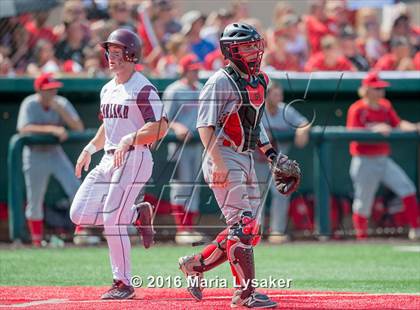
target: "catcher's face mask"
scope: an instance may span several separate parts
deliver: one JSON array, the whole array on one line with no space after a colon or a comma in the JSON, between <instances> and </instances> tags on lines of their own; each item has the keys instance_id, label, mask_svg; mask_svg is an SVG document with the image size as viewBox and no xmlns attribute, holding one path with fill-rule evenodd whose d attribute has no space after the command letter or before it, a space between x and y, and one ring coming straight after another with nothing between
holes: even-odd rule
<instances>
[{"instance_id":1,"label":"catcher's face mask","mask_svg":"<svg viewBox=\"0 0 420 310\"><path fill-rule=\"evenodd\" d=\"M231 44L229 47L231 56L231 60L242 70L244 69L244 73L248 74L250 76L255 75L259 73L260 69L261 62L264 51L264 40L260 39L260 40L238 43Z\"/></svg>"}]
</instances>

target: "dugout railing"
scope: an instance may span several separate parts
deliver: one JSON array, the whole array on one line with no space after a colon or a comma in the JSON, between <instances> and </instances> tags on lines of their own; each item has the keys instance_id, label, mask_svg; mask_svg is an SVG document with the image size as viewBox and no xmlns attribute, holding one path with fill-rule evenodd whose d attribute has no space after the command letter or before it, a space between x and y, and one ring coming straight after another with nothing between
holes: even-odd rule
<instances>
[{"instance_id":1,"label":"dugout railing","mask_svg":"<svg viewBox=\"0 0 420 310\"><path fill-rule=\"evenodd\" d=\"M420 135L415 132L409 132L393 131L387 137L380 134L359 130L348 131L345 127L339 126L324 127L316 126L311 129L310 136L314 148L312 166L305 169L313 168L313 186L315 198L315 234L324 237L329 237L331 234L331 227L329 211L329 199L331 190L332 174L332 164L334 157L334 143L353 140L364 141L411 141L417 144L420 140ZM44 144L55 144L59 143L56 137L49 135L24 135L16 134L10 139L8 151L8 200L9 222L9 234L11 240L27 240L27 234L24 215L24 180L22 170L22 150L25 145ZM79 143L86 142L93 138L96 130L89 129L81 133L77 132L69 132L68 139L63 143ZM282 142L292 141L294 137L294 131L286 131L274 133L274 137L277 141ZM178 141L174 135L170 134L165 138L164 143L173 142ZM199 143L198 137L194 137L190 143ZM303 170L303 178L305 178L305 170Z\"/></svg>"}]
</instances>

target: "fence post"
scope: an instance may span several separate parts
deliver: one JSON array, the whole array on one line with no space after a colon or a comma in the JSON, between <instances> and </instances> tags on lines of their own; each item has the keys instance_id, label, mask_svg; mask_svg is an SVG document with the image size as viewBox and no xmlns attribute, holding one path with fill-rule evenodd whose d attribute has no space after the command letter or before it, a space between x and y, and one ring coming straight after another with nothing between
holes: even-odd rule
<instances>
[{"instance_id":1,"label":"fence post","mask_svg":"<svg viewBox=\"0 0 420 310\"><path fill-rule=\"evenodd\" d=\"M314 168L314 181L315 203L315 230L318 235L324 237L329 237L331 234L330 211L329 201L330 191L329 186L331 166L330 158L331 142L321 141L322 137L315 145L314 160L313 164Z\"/></svg>"},{"instance_id":2,"label":"fence post","mask_svg":"<svg viewBox=\"0 0 420 310\"><path fill-rule=\"evenodd\" d=\"M9 178L8 183L8 200L9 222L9 231L10 239L14 240L18 239L22 240L26 240L28 236L27 233L23 209L23 201L24 181L22 171L22 151L24 144L25 137L20 136L19 134L14 134L10 140L8 150L8 174Z\"/></svg>"}]
</instances>

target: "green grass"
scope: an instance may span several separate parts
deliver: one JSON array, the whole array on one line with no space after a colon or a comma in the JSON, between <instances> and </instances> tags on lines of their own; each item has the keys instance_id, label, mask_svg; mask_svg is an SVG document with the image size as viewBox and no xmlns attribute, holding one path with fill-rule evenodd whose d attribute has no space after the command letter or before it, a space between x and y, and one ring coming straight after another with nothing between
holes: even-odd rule
<instances>
[{"instance_id":1,"label":"green grass","mask_svg":"<svg viewBox=\"0 0 420 310\"><path fill-rule=\"evenodd\" d=\"M420 253L400 252L395 249L396 244L317 243L303 244L296 243L279 246L260 245L255 250L257 269L257 278L262 279L271 276L275 278L292 279L292 289L301 290L327 290L384 293L420 293ZM56 286L85 285L94 286L111 284L111 274L107 248L32 249L28 248L12 250L1 247L0 252L0 285L23 285ZM133 250L132 257L133 275L138 275L144 278L148 276L180 276L177 261L178 257L197 251L200 248L166 246L162 245L148 250L138 247ZM225 278L232 284L232 277L227 263L205 274L207 278Z\"/></svg>"}]
</instances>

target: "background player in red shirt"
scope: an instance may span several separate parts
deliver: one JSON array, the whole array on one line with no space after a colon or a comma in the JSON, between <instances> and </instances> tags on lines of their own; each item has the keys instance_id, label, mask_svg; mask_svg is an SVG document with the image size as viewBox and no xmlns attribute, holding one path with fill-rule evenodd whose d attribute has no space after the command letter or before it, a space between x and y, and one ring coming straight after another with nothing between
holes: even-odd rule
<instances>
[{"instance_id":1,"label":"background player in red shirt","mask_svg":"<svg viewBox=\"0 0 420 310\"><path fill-rule=\"evenodd\" d=\"M394 192L402 199L407 219L410 226L409 239L420 239L419 214L417 203L415 186L406 174L389 156L391 151L388 143L372 143L351 141L350 146L350 152L352 156L350 171L354 189L353 214L353 222L356 232L357 239L367 239L368 219L371 214L373 201L378 188L381 182ZM359 91L361 98L350 106L347 117L347 129L365 129L387 135L395 128L405 131L420 131L420 123L416 124L400 119L390 102L384 98L384 88L390 84L381 80L376 72L371 72L366 76Z\"/></svg>"}]
</instances>

